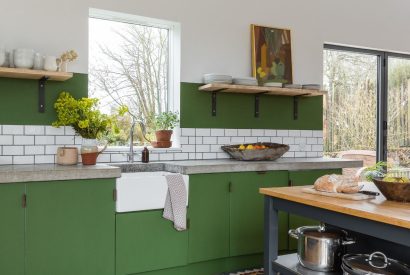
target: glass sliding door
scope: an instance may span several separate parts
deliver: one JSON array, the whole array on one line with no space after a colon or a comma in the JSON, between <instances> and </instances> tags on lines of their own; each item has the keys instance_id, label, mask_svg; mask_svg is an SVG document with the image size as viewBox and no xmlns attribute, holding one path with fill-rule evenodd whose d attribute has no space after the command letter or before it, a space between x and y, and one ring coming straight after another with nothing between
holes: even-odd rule
<instances>
[{"instance_id":1,"label":"glass sliding door","mask_svg":"<svg viewBox=\"0 0 410 275\"><path fill-rule=\"evenodd\" d=\"M328 95L324 99L324 155L331 157L345 157L365 160L365 165L370 165L376 161L377 133L377 103L379 79L378 80L380 56L375 54L354 52L349 50L333 49L324 49L324 89L328 91Z\"/></svg>"},{"instance_id":2,"label":"glass sliding door","mask_svg":"<svg viewBox=\"0 0 410 275\"><path fill-rule=\"evenodd\" d=\"M409 102L410 98L410 57L395 56L389 55L387 61L388 82L387 101L388 110L387 113L387 123L388 127L387 140L387 155L388 161L392 163L394 167L403 169L404 168L410 168L410 106Z\"/></svg>"}]
</instances>

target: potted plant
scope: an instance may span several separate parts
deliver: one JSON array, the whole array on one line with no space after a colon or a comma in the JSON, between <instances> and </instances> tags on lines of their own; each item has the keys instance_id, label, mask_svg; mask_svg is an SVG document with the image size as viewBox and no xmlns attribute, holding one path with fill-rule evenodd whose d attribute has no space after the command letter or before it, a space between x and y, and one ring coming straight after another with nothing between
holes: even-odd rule
<instances>
[{"instance_id":1,"label":"potted plant","mask_svg":"<svg viewBox=\"0 0 410 275\"><path fill-rule=\"evenodd\" d=\"M167 111L169 112L164 112L158 115L156 115L154 120L155 124L156 131L155 133L156 137L156 141L152 141L151 143L154 148L168 148L172 146L171 137L173 133L173 129L177 126L179 122L178 114L179 113Z\"/></svg>"},{"instance_id":2,"label":"potted plant","mask_svg":"<svg viewBox=\"0 0 410 275\"><path fill-rule=\"evenodd\" d=\"M97 109L99 100L95 98L82 98L77 100L67 92L62 92L58 98L54 105L57 115L57 120L51 125L57 128L63 126L71 126L78 135L82 137L82 144L81 149L82 163L85 165L95 165L98 156L106 147L100 151L98 149L98 144L97 140L107 135L111 132L118 132L117 122L119 116L123 116L128 110L124 105L120 107L117 114L111 115L107 115L102 113Z\"/></svg>"}]
</instances>

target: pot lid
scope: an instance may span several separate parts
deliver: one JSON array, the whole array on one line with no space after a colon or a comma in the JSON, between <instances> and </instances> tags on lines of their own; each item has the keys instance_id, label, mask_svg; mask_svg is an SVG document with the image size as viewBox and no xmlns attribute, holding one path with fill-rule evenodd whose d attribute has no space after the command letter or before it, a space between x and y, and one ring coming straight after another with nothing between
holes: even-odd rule
<instances>
[{"instance_id":1,"label":"pot lid","mask_svg":"<svg viewBox=\"0 0 410 275\"><path fill-rule=\"evenodd\" d=\"M361 274L366 275L370 274L379 275L405 275L410 274L410 270L408 266L395 260L390 259L386 257L386 255L381 252L375 252L370 255L365 254L349 255L345 255L343 258L343 265L352 270L356 274Z\"/></svg>"}]
</instances>

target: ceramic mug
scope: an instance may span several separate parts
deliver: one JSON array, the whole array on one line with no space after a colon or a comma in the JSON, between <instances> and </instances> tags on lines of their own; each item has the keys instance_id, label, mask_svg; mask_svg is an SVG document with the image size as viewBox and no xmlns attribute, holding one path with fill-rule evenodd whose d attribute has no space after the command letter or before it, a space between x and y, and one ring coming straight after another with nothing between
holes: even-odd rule
<instances>
[{"instance_id":1,"label":"ceramic mug","mask_svg":"<svg viewBox=\"0 0 410 275\"><path fill-rule=\"evenodd\" d=\"M57 150L57 164L62 165L76 165L78 162L78 148L74 147L59 147Z\"/></svg>"},{"instance_id":2,"label":"ceramic mug","mask_svg":"<svg viewBox=\"0 0 410 275\"><path fill-rule=\"evenodd\" d=\"M44 57L39 53L35 53L34 58L34 67L32 67L36 70L43 70L44 68Z\"/></svg>"},{"instance_id":3,"label":"ceramic mug","mask_svg":"<svg viewBox=\"0 0 410 275\"><path fill-rule=\"evenodd\" d=\"M44 70L49 71L57 71L57 58L54 56L46 56L44 59Z\"/></svg>"}]
</instances>

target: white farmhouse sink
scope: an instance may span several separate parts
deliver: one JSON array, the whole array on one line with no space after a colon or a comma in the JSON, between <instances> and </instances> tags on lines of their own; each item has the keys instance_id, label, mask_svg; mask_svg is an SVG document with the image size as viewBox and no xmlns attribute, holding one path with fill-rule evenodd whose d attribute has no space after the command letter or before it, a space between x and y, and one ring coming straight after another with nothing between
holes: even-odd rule
<instances>
[{"instance_id":1,"label":"white farmhouse sink","mask_svg":"<svg viewBox=\"0 0 410 275\"><path fill-rule=\"evenodd\" d=\"M116 182L117 195L116 208L116 212L122 213L123 212L129 212L149 210L162 209L164 208L165 201L168 189L168 187L165 176L172 173L166 172L137 172L135 173L122 173L121 178L118 178ZM183 175L187 191L188 193L189 179L188 175Z\"/></svg>"}]
</instances>

